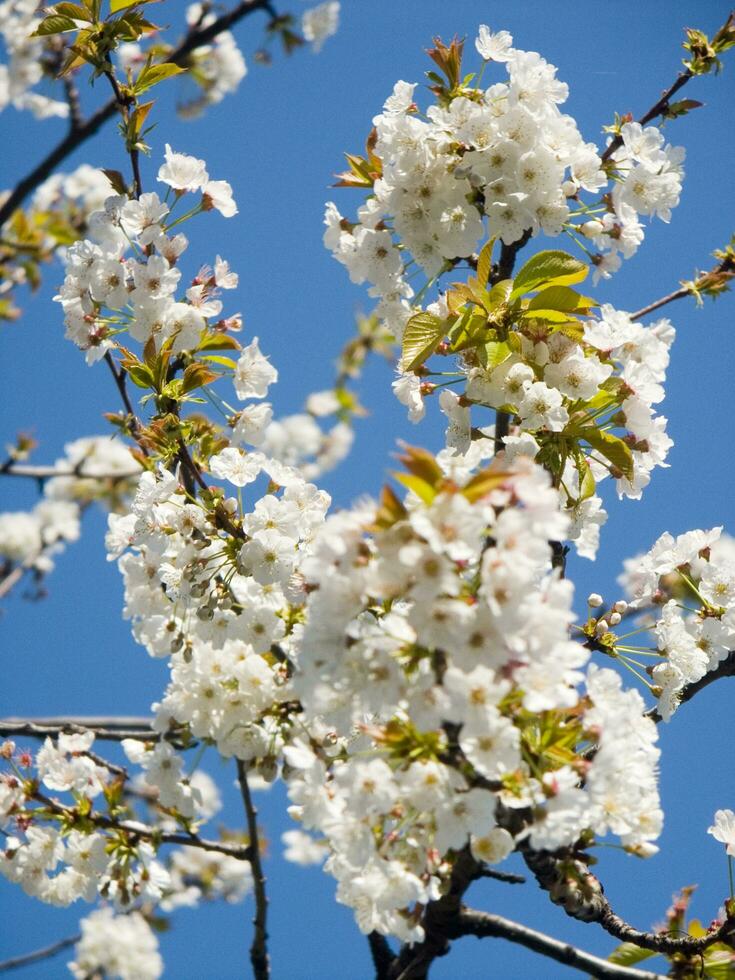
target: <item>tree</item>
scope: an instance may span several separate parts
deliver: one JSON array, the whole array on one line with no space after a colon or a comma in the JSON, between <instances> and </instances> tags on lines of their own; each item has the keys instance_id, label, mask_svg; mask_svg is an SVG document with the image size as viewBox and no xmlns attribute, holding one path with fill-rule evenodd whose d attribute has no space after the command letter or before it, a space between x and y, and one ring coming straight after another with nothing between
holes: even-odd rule
<instances>
[{"instance_id":1,"label":"tree","mask_svg":"<svg viewBox=\"0 0 735 980\"><path fill-rule=\"evenodd\" d=\"M620 496L639 498L671 446L659 409L674 330L657 310L685 297L717 297L735 270L732 246L718 248L713 266L630 314L601 301L600 289L644 239L643 216L668 219L681 193L683 152L665 142L660 127L701 107L679 91L715 72L735 36L732 16L711 35L686 31L684 70L643 116L616 116L599 151L559 109L568 93L547 61L482 26L475 43L434 40L428 94L399 81L339 181L339 205L327 205L325 245L378 303L343 350L333 385L308 396L305 413L275 420L266 396L279 375L229 298L239 282L220 239L199 250L207 222L239 220L231 186L197 157L171 148L151 89L185 73L201 93L182 102L187 113L223 98L245 69L228 29L247 15L266 15L267 31L290 51L303 42L293 18L259 2L192 11L182 42L168 44L152 25L148 3L90 2L35 10L12 4L10 92L17 106L45 114L67 112L71 132L12 190L1 207L5 316L11 320L47 262L62 254L65 277L58 296L67 334L96 373L107 369L121 406L107 417L118 438L77 439L52 468L27 462L31 437L19 436L2 473L41 481L44 495L33 511L1 517L2 596L28 582L40 591L52 558L79 535L81 513L94 503L110 509L106 548L121 570L135 641L169 666L151 717L10 718L2 722L3 876L54 906L99 900L77 936L29 955L41 960L73 944L75 975L159 976L161 964L154 933L179 905L252 895L251 965L256 978L269 976L267 864L252 791L277 779L286 785L297 828L284 835L291 861L326 863L368 944L377 977L423 977L462 936L500 937L594 976L727 976L731 973L733 906L708 909L709 930L688 918L686 888L659 929L633 927L606 896L596 866L601 844L622 848L630 865L655 853L661 830L658 728L704 688L734 672L732 543L718 529L663 537L627 567L619 598L591 594L581 618L574 615L570 549L594 558L613 480ZM395 392L415 423L438 404L449 423L440 452L403 443L397 470L378 498L329 513L329 496L315 484L347 453L361 408L355 381L374 350L396 358ZM608 960L507 918L498 890L489 913L467 906L480 881L516 888L523 879L506 860L590 933L599 927L623 944ZM126 160L54 179L55 168L116 114ZM229 761L245 809L240 830L210 829L219 794L200 764L205 751ZM288 293L291 319L303 331L291 257L273 256L267 291ZM16 82L38 54L66 100L46 101ZM336 4L305 14L302 31L316 46L335 29ZM87 74L112 91L111 101L86 116L76 83ZM735 846L732 811L721 808L709 830L730 852Z\"/></svg>"}]
</instances>

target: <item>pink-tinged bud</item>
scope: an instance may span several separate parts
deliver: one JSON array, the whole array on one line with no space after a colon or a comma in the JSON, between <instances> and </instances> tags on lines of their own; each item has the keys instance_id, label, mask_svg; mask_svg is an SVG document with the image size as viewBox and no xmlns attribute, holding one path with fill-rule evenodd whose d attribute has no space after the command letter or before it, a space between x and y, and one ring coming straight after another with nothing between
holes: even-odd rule
<instances>
[{"instance_id":1,"label":"pink-tinged bud","mask_svg":"<svg viewBox=\"0 0 735 980\"><path fill-rule=\"evenodd\" d=\"M624 600L617 600L613 606L613 610L621 615L625 614L628 608L628 603Z\"/></svg>"},{"instance_id":2,"label":"pink-tinged bud","mask_svg":"<svg viewBox=\"0 0 735 980\"><path fill-rule=\"evenodd\" d=\"M0 746L0 757L1 757L7 760L11 759L15 751L16 746L14 742L9 740L4 742Z\"/></svg>"}]
</instances>

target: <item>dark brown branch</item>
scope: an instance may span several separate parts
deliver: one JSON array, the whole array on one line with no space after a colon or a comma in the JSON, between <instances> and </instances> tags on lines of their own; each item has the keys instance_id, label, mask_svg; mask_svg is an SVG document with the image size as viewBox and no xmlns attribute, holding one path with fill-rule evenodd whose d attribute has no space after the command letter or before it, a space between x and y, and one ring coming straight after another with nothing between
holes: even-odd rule
<instances>
[{"instance_id":1,"label":"dark brown branch","mask_svg":"<svg viewBox=\"0 0 735 980\"><path fill-rule=\"evenodd\" d=\"M267 910L268 902L261 859L257 821L257 811L253 803L247 779L247 771L245 763L237 759L237 775L246 815L249 841L250 859L254 883L255 913L253 920L254 934L250 950L250 957L255 980L267 980L270 976L270 964L267 946Z\"/></svg>"},{"instance_id":2,"label":"dark brown branch","mask_svg":"<svg viewBox=\"0 0 735 980\"><path fill-rule=\"evenodd\" d=\"M8 718L0 720L0 736L5 738L24 737L43 739L47 737L57 737L61 734L83 734L92 731L97 739L104 741L121 741L128 739L153 742L163 740L182 746L182 735L175 732L163 733L153 730L151 718L123 717L63 717L34 719L16 718ZM192 747L196 742L187 742L185 747Z\"/></svg>"},{"instance_id":3,"label":"dark brown branch","mask_svg":"<svg viewBox=\"0 0 735 980\"><path fill-rule=\"evenodd\" d=\"M152 841L158 844L171 844L194 847L210 852L220 853L238 860L250 861L253 849L251 844L245 845L237 845L201 838L197 835L183 832L168 832L134 821L125 821L115 820L100 813L93 812L85 816L85 820L101 829L120 831L139 839ZM73 821L76 811L39 792L34 792L31 798L41 803L43 807L54 813L67 816Z\"/></svg>"},{"instance_id":4,"label":"dark brown branch","mask_svg":"<svg viewBox=\"0 0 735 980\"><path fill-rule=\"evenodd\" d=\"M681 692L678 701L679 705L686 703L702 690L706 688L719 679L725 677L735 677L735 649L714 669L710 671L697 681L686 685ZM655 707L646 713L656 723L662 722L662 718L657 709Z\"/></svg>"},{"instance_id":5,"label":"dark brown branch","mask_svg":"<svg viewBox=\"0 0 735 980\"><path fill-rule=\"evenodd\" d=\"M489 284L494 285L511 276L514 267L517 254L528 242L532 235L532 229L527 229L517 241L509 245L502 243L499 260L492 272L489 279ZM504 437L509 434L510 422L510 417L506 412L496 411L495 433L494 440L494 451L496 455L505 448Z\"/></svg>"},{"instance_id":6,"label":"dark brown branch","mask_svg":"<svg viewBox=\"0 0 735 980\"><path fill-rule=\"evenodd\" d=\"M714 944L720 942L732 943L735 935L735 920L728 919L716 929L699 938L688 935L675 936L665 932L646 932L635 928L614 912L606 897L601 883L583 862L569 854L561 858L551 853L534 851L528 847L522 848L524 859L542 889L546 890L555 904L561 905L570 917L586 922L596 922L606 931L621 942L628 942L641 948L664 954L682 953L686 955L698 955Z\"/></svg>"},{"instance_id":7,"label":"dark brown branch","mask_svg":"<svg viewBox=\"0 0 735 980\"><path fill-rule=\"evenodd\" d=\"M641 125L645 125L666 112L669 106L671 98L694 76L691 70L687 69L678 75L674 83L668 88L657 102L637 121ZM623 145L623 137L617 134L611 141L601 155L602 162L607 161L618 148Z\"/></svg>"},{"instance_id":8,"label":"dark brown branch","mask_svg":"<svg viewBox=\"0 0 735 980\"><path fill-rule=\"evenodd\" d=\"M509 872L500 871L490 867L483 867L478 871L477 878L487 878L510 884L526 884L526 878L522 875Z\"/></svg>"},{"instance_id":9,"label":"dark brown branch","mask_svg":"<svg viewBox=\"0 0 735 980\"><path fill-rule=\"evenodd\" d=\"M102 126L116 114L117 108L114 97L94 113L75 130L68 133L29 174L18 183L0 207L0 227L4 224L32 191L51 175L58 165L86 141L97 133ZM251 0L237 4L230 12L222 15L206 28L192 29L166 60L183 66L191 53L201 46L208 44L221 33L230 29L237 22L257 10L264 10L274 17L271 5L265 0Z\"/></svg>"},{"instance_id":10,"label":"dark brown branch","mask_svg":"<svg viewBox=\"0 0 735 980\"><path fill-rule=\"evenodd\" d=\"M724 256L719 264L710 270L699 275L691 283L685 283L678 289L642 308L630 315L630 319L635 321L668 304L689 295L693 296L699 300L700 293L704 291L709 295L715 296L728 289L729 280L735 277L735 262L732 257L731 248L724 252ZM720 258L723 253L714 253Z\"/></svg>"},{"instance_id":11,"label":"dark brown branch","mask_svg":"<svg viewBox=\"0 0 735 980\"><path fill-rule=\"evenodd\" d=\"M60 940L50 945L31 952L19 955L0 962L0 973L5 972L50 958L80 941L82 934L77 934Z\"/></svg>"},{"instance_id":12,"label":"dark brown branch","mask_svg":"<svg viewBox=\"0 0 735 980\"><path fill-rule=\"evenodd\" d=\"M103 359L107 364L115 381L117 387L124 406L130 419L130 432L137 442L139 442L139 435L141 426L134 409L127 390L126 379L126 373L123 368L118 369L112 356L109 349L105 354ZM142 453L148 455L146 448L141 446Z\"/></svg>"},{"instance_id":13,"label":"dark brown branch","mask_svg":"<svg viewBox=\"0 0 735 980\"><path fill-rule=\"evenodd\" d=\"M385 936L373 930L367 937L370 949L372 959L375 969L375 980L389 980L391 968L396 958Z\"/></svg>"},{"instance_id":14,"label":"dark brown branch","mask_svg":"<svg viewBox=\"0 0 735 980\"><path fill-rule=\"evenodd\" d=\"M140 477L141 469L124 473L117 473L95 474L85 472L83 467L71 469L60 469L54 466L42 465L20 464L11 460L0 466L0 475L14 476L21 478L28 478L43 481L54 478L74 478L118 482Z\"/></svg>"},{"instance_id":15,"label":"dark brown branch","mask_svg":"<svg viewBox=\"0 0 735 980\"><path fill-rule=\"evenodd\" d=\"M83 121L78 90L75 81L71 75L66 75L63 80L69 111L70 135L76 135L83 125Z\"/></svg>"},{"instance_id":16,"label":"dark brown branch","mask_svg":"<svg viewBox=\"0 0 735 980\"><path fill-rule=\"evenodd\" d=\"M656 980L660 975L655 973L618 965L583 951L571 945L503 917L475 910L463 909L457 916L453 938L468 936L500 938L520 945L555 961L580 971L600 980Z\"/></svg>"}]
</instances>

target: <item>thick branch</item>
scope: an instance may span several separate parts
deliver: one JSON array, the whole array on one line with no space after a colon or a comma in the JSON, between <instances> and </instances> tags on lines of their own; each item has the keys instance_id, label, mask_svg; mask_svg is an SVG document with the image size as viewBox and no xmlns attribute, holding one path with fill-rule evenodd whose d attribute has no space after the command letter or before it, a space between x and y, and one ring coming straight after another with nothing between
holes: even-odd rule
<instances>
[{"instance_id":1,"label":"thick branch","mask_svg":"<svg viewBox=\"0 0 735 980\"><path fill-rule=\"evenodd\" d=\"M453 938L468 936L501 938L525 947L551 959L601 980L655 980L659 974L618 965L578 949L573 946L500 916L474 910L464 909L457 916Z\"/></svg>"},{"instance_id":2,"label":"thick branch","mask_svg":"<svg viewBox=\"0 0 735 980\"><path fill-rule=\"evenodd\" d=\"M76 944L81 938L81 934L77 934L65 938L50 945L31 952L19 955L0 962L0 973L5 972L53 957L58 953Z\"/></svg>"},{"instance_id":3,"label":"thick branch","mask_svg":"<svg viewBox=\"0 0 735 980\"><path fill-rule=\"evenodd\" d=\"M602 884L581 861L567 855L563 861L552 853L533 850L527 847L523 849L524 859L541 887L549 893L552 901L564 908L568 915L580 921L598 923L602 928L621 942L628 942L641 948L664 954L682 953L688 955L697 955L718 942L732 943L735 932L735 921L728 919L717 929L700 938L688 935L674 936L665 932L647 932L636 929L615 913L604 894Z\"/></svg>"},{"instance_id":4,"label":"thick branch","mask_svg":"<svg viewBox=\"0 0 735 980\"><path fill-rule=\"evenodd\" d=\"M396 959L395 955L391 949L386 937L376 931L372 931L367 937L373 962L375 969L375 980L389 980L391 967Z\"/></svg>"},{"instance_id":5,"label":"thick branch","mask_svg":"<svg viewBox=\"0 0 735 980\"><path fill-rule=\"evenodd\" d=\"M253 877L256 912L253 920L254 934L250 950L250 956L255 980L267 980L270 976L270 965L267 946L267 910L268 902L261 859L257 821L257 811L253 803L247 779L247 771L244 761L237 759L237 775L247 819L251 868Z\"/></svg>"},{"instance_id":6,"label":"thick branch","mask_svg":"<svg viewBox=\"0 0 735 980\"><path fill-rule=\"evenodd\" d=\"M4 224L32 191L54 172L57 166L97 132L109 119L113 118L117 110L116 102L113 98L75 129L69 132L30 173L19 182L0 207L0 227ZM267 0L251 0L237 4L230 12L222 15L206 28L193 28L165 60L184 66L189 55L198 48L210 43L213 39L256 10L264 10L274 17L273 12Z\"/></svg>"}]
</instances>

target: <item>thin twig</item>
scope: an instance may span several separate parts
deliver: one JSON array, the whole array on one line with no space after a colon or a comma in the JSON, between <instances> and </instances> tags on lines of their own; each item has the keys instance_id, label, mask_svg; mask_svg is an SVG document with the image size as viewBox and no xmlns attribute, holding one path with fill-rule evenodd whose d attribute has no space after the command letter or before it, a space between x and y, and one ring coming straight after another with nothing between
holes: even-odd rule
<instances>
[{"instance_id":1,"label":"thin twig","mask_svg":"<svg viewBox=\"0 0 735 980\"><path fill-rule=\"evenodd\" d=\"M453 931L453 938L468 936L500 938L525 947L548 958L580 971L600 980L657 980L660 974L619 965L600 958L538 931L500 916L470 909L463 909L458 915Z\"/></svg>"},{"instance_id":2,"label":"thin twig","mask_svg":"<svg viewBox=\"0 0 735 980\"><path fill-rule=\"evenodd\" d=\"M60 952L76 944L81 938L81 934L77 934L60 940L50 945L28 953L18 955L0 962L0 973L5 972L53 957Z\"/></svg>"},{"instance_id":3,"label":"thin twig","mask_svg":"<svg viewBox=\"0 0 735 980\"><path fill-rule=\"evenodd\" d=\"M668 88L657 102L638 120L639 125L644 125L666 112L669 106L670 99L694 76L691 70L687 69L678 75L674 83ZM616 135L611 141L601 155L601 161L606 162L619 147L623 145L623 139L621 135Z\"/></svg>"},{"instance_id":4,"label":"thin twig","mask_svg":"<svg viewBox=\"0 0 735 980\"><path fill-rule=\"evenodd\" d=\"M630 319L635 321L660 308L672 302L690 295L698 299L702 290L707 291L713 296L728 289L728 283L735 275L735 262L729 249L727 250L720 263L708 271L700 274L691 282L685 283L678 289L642 308L630 315ZM724 253L715 253L719 257Z\"/></svg>"},{"instance_id":5,"label":"thin twig","mask_svg":"<svg viewBox=\"0 0 735 980\"><path fill-rule=\"evenodd\" d=\"M52 465L36 465L16 463L12 460L0 466L0 476L13 476L21 478L28 478L40 481L56 478L71 478L118 482L138 478L141 473L140 469L128 472L106 473L86 473L83 468L65 469L56 467Z\"/></svg>"},{"instance_id":6,"label":"thin twig","mask_svg":"<svg viewBox=\"0 0 735 980\"><path fill-rule=\"evenodd\" d=\"M190 748L196 745L195 741L183 743L182 734L175 732L158 732L151 727L153 719L132 717L107 718L89 717L24 719L22 718L8 718L0 720L0 736L5 738L22 737L41 739L57 737L61 734L83 734L91 732L101 741L122 741L127 739L155 742L163 740L168 741L180 747Z\"/></svg>"},{"instance_id":7,"label":"thin twig","mask_svg":"<svg viewBox=\"0 0 735 980\"><path fill-rule=\"evenodd\" d=\"M205 839L193 834L182 832L168 832L134 821L123 821L115 820L100 813L93 812L85 816L85 820L101 829L120 831L131 835L136 838L153 841L157 844L171 844L194 847L210 852L220 853L238 860L250 861L253 849L252 844L244 845L229 844L225 842ZM58 802L37 791L32 794L32 798L54 813L66 816L73 820L76 810Z\"/></svg>"},{"instance_id":8,"label":"thin twig","mask_svg":"<svg viewBox=\"0 0 735 980\"><path fill-rule=\"evenodd\" d=\"M261 859L257 821L257 811L254 806L247 778L247 771L245 763L237 759L237 775L247 819L251 867L253 876L255 901L255 915L253 920L254 934L250 950L250 956L255 980L268 980L270 973L270 965L267 947L267 910L268 902Z\"/></svg>"}]
</instances>

